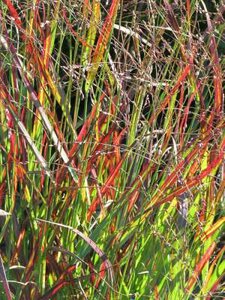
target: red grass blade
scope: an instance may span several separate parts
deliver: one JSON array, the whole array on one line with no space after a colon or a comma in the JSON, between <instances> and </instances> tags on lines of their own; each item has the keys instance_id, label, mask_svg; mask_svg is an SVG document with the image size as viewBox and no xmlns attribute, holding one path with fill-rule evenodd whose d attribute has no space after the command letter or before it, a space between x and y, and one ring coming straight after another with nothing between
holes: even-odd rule
<instances>
[{"instance_id":1,"label":"red grass blade","mask_svg":"<svg viewBox=\"0 0 225 300\"><path fill-rule=\"evenodd\" d=\"M71 284L71 282L63 280L61 281L60 281L49 291L44 295L37 300L48 300L53 298L51 297L54 297L63 287Z\"/></svg>"},{"instance_id":2,"label":"red grass blade","mask_svg":"<svg viewBox=\"0 0 225 300\"><path fill-rule=\"evenodd\" d=\"M83 46L88 47L92 49L93 47L86 42L83 38L79 36L79 34L74 30L72 25L67 17L66 12L64 7L62 10L62 14L68 28L73 36L75 36L77 39Z\"/></svg>"},{"instance_id":3,"label":"red grass blade","mask_svg":"<svg viewBox=\"0 0 225 300\"><path fill-rule=\"evenodd\" d=\"M95 77L101 62L104 56L108 42L109 42L110 36L111 33L113 28L113 24L117 11L120 1L121 0L112 0L112 3L107 16L104 23L99 37L97 43L96 48L93 55L92 65L88 73L86 83L86 88L85 86L86 91L88 91Z\"/></svg>"},{"instance_id":4,"label":"red grass blade","mask_svg":"<svg viewBox=\"0 0 225 300\"><path fill-rule=\"evenodd\" d=\"M223 275L225 274L221 275L213 285L209 292L210 296L207 296L206 300L217 299L212 295L213 293L214 292L215 292L221 283L222 279L223 281L225 276ZM222 299L224 300L224 298Z\"/></svg>"},{"instance_id":5,"label":"red grass blade","mask_svg":"<svg viewBox=\"0 0 225 300\"><path fill-rule=\"evenodd\" d=\"M121 169L121 167L126 157L128 152L127 152L114 169L112 173L108 178L104 184L100 191L102 197L109 189L113 188L112 187L112 184L116 177L118 173ZM100 199L98 198L96 198L92 203L90 207L89 206L88 215L88 219L89 221L91 217L96 210L98 205L100 204Z\"/></svg>"},{"instance_id":6,"label":"red grass blade","mask_svg":"<svg viewBox=\"0 0 225 300\"><path fill-rule=\"evenodd\" d=\"M213 70L214 70L214 83L215 95L214 108L216 115L216 117L221 117L222 107L222 94L223 96L222 89L222 73L217 49L218 49L215 37L212 23L206 6L204 2L202 0L202 5L203 5L206 16L207 23L208 27L208 30L210 34L210 43L209 48L211 53Z\"/></svg>"},{"instance_id":7,"label":"red grass blade","mask_svg":"<svg viewBox=\"0 0 225 300\"><path fill-rule=\"evenodd\" d=\"M150 126L157 117L165 108L168 105L169 101L171 98L175 93L178 89L179 87L186 78L188 75L191 69L190 65L188 64L184 69L173 88L171 90L168 96L166 96L164 100L161 104L159 110L158 110L153 114L152 115L149 121L149 124Z\"/></svg>"},{"instance_id":8,"label":"red grass blade","mask_svg":"<svg viewBox=\"0 0 225 300\"><path fill-rule=\"evenodd\" d=\"M3 1L7 6L10 13L10 14L14 20L15 24L17 25L19 29L22 29L22 21L21 21L16 9L15 8L10 0L3 0Z\"/></svg>"},{"instance_id":9,"label":"red grass blade","mask_svg":"<svg viewBox=\"0 0 225 300\"><path fill-rule=\"evenodd\" d=\"M175 169L168 177L160 189L160 193L157 193L155 197L152 198L150 203L149 204L146 208L146 213L151 211L149 209L155 206L158 206L170 201L176 197L177 197L187 191L191 188L197 185L207 176L218 166L219 166L222 161L224 157L225 143L225 137L221 144L219 152L214 160L208 164L207 168L206 168L198 175L188 180L187 181L184 186L179 187L168 196L159 201L158 202L159 199L166 190L167 187L170 186L175 183L178 178L179 174L179 170L180 170L189 164L189 163L195 156L199 151L198 147L195 147L191 153L183 160L179 163ZM209 140L212 133L208 135L208 137L204 139L204 143L202 140L203 149L204 148L204 144ZM145 218L146 216L144 213L143 217Z\"/></svg>"},{"instance_id":10,"label":"red grass blade","mask_svg":"<svg viewBox=\"0 0 225 300\"><path fill-rule=\"evenodd\" d=\"M202 234L202 240L204 241L206 240L214 234L225 222L225 217L223 217L221 218L208 229Z\"/></svg>"},{"instance_id":11,"label":"red grass blade","mask_svg":"<svg viewBox=\"0 0 225 300\"><path fill-rule=\"evenodd\" d=\"M187 291L190 291L196 282L203 268L207 262L208 262L212 255L215 249L216 245L216 244L214 241L211 246L210 246L202 257L201 259L196 266L192 276L189 279L186 288Z\"/></svg>"}]
</instances>

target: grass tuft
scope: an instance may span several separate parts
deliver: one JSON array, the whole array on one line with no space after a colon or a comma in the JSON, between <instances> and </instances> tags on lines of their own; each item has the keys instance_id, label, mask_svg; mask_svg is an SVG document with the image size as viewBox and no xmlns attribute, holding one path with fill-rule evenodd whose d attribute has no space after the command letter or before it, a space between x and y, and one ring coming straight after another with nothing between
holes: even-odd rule
<instances>
[{"instance_id":1,"label":"grass tuft","mask_svg":"<svg viewBox=\"0 0 225 300\"><path fill-rule=\"evenodd\" d=\"M0 2L0 223L0 299L36 299L40 300L55 299L214 299L225 297L224 229L225 223L225 128L224 101L225 7L223 1L114 0L110 1L86 0L49 0L22 1L4 0Z\"/></svg>"}]
</instances>

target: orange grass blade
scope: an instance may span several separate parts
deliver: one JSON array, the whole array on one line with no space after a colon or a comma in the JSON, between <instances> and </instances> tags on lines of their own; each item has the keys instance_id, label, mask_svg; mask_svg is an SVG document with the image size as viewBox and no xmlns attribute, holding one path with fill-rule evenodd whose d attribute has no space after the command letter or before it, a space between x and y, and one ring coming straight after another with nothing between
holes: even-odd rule
<instances>
[{"instance_id":1,"label":"orange grass blade","mask_svg":"<svg viewBox=\"0 0 225 300\"><path fill-rule=\"evenodd\" d=\"M101 62L102 62L106 49L108 43L110 39L111 31L112 33L114 21L116 16L120 0L112 0L112 3L108 14L104 23L99 37L97 43L96 48L94 52L93 57L91 64L90 70L88 72L85 88L86 92L88 92L93 82Z\"/></svg>"},{"instance_id":2,"label":"orange grass blade","mask_svg":"<svg viewBox=\"0 0 225 300\"><path fill-rule=\"evenodd\" d=\"M193 274L189 279L186 288L187 291L190 291L193 287L197 280L201 272L205 265L210 259L215 249L217 243L213 242L210 247L206 250L205 254L203 255L201 259L196 266L194 270Z\"/></svg>"},{"instance_id":3,"label":"orange grass blade","mask_svg":"<svg viewBox=\"0 0 225 300\"><path fill-rule=\"evenodd\" d=\"M121 169L121 167L128 153L129 152L127 152L114 169L112 173L108 178L101 189L100 190L101 196L103 196L106 192L112 188L112 184L114 181L117 175ZM96 210L98 205L100 204L100 199L98 198L96 198L92 203L90 207L89 206L88 215L88 219L89 221L91 217Z\"/></svg>"},{"instance_id":4,"label":"orange grass blade","mask_svg":"<svg viewBox=\"0 0 225 300\"><path fill-rule=\"evenodd\" d=\"M221 144L220 150L216 158L198 175L193 178L192 178L185 183L185 186L178 187L177 189L168 196L167 196L161 200L159 200L165 191L168 186L170 186L175 183L178 178L179 174L179 170L188 165L188 164L193 157L197 154L199 150L196 146L193 151L183 160L179 163L171 175L169 175L160 189L160 192L155 195L151 200L151 201L147 207L146 208L144 216L143 214L143 219L147 218L146 217L146 213L150 213L150 209L155 206L159 206L165 203L170 201L176 197L182 194L191 188L197 185L216 168L219 166L224 157L225 143L225 137ZM203 142L207 142L208 139L209 141L209 136L208 138Z\"/></svg>"},{"instance_id":5,"label":"orange grass blade","mask_svg":"<svg viewBox=\"0 0 225 300\"><path fill-rule=\"evenodd\" d=\"M30 81L24 71L23 68L22 64L17 54L16 50L11 43L10 45L7 38L7 40L2 36L0 34L0 42L7 51L10 51L13 56L13 60L23 80L25 86L30 94L31 98L41 117L45 125L48 130L51 137L58 152L65 164L68 165L69 161L68 155L67 154L63 146L60 142L56 133L52 126L44 109L41 105L36 93L32 86L32 85ZM68 168L75 182L77 183L78 179L73 169L68 166ZM21 127L23 129L23 133L24 133L26 129L22 124Z\"/></svg>"},{"instance_id":6,"label":"orange grass blade","mask_svg":"<svg viewBox=\"0 0 225 300\"><path fill-rule=\"evenodd\" d=\"M168 96L166 96L164 100L161 104L159 109L155 112L152 115L149 121L149 124L150 126L157 117L165 108L168 105L169 101L171 98L175 93L178 89L184 80L185 80L189 73L191 69L190 65L188 64L184 69L182 73L179 77L175 85L171 90Z\"/></svg>"},{"instance_id":7,"label":"orange grass blade","mask_svg":"<svg viewBox=\"0 0 225 300\"><path fill-rule=\"evenodd\" d=\"M153 202L151 206L158 206L162 205L162 204L170 201L174 198L184 193L190 189L191 188L197 185L206 177L216 168L220 165L221 161L222 161L224 156L224 151L225 147L224 145L223 149L215 160L209 164L207 168L205 169L198 175L192 179L191 179L186 182L184 187L180 187L178 188L168 196L163 199L164 200L156 201L159 199L159 195L156 196L154 200L154 197L152 201Z\"/></svg>"},{"instance_id":8,"label":"orange grass blade","mask_svg":"<svg viewBox=\"0 0 225 300\"><path fill-rule=\"evenodd\" d=\"M202 234L202 241L205 241L215 233L225 222L225 217L223 217L221 218L208 229Z\"/></svg>"},{"instance_id":9,"label":"orange grass blade","mask_svg":"<svg viewBox=\"0 0 225 300\"><path fill-rule=\"evenodd\" d=\"M38 150L32 139L26 129L22 122L19 119L19 118L16 113L14 106L12 105L13 101L12 97L7 93L7 97L5 97L5 94L1 88L0 93L0 97L4 99L7 99L7 105L13 118L18 125L19 128L23 136L31 148L42 167L45 171L46 173L52 180L54 182L49 169L47 163L41 154Z\"/></svg>"},{"instance_id":10,"label":"orange grass blade","mask_svg":"<svg viewBox=\"0 0 225 300\"><path fill-rule=\"evenodd\" d=\"M89 27L86 36L86 43L92 47L83 47L82 52L81 58L81 62L86 68L91 62L91 57L95 42L98 30L101 20L101 5L99 1L95 0L93 1L92 2L92 7L89 1L85 1L83 7L83 13L86 19L87 17L88 19L88 13L92 15L91 16L89 22Z\"/></svg>"},{"instance_id":11,"label":"orange grass blade","mask_svg":"<svg viewBox=\"0 0 225 300\"><path fill-rule=\"evenodd\" d=\"M95 118L96 116L99 103L96 103L92 108L91 112L89 116L85 121L74 143L72 147L69 151L69 157L72 158L75 154L79 145L86 137L90 128L91 124ZM100 102L102 102L105 96L103 93L100 98Z\"/></svg>"},{"instance_id":12,"label":"orange grass blade","mask_svg":"<svg viewBox=\"0 0 225 300\"><path fill-rule=\"evenodd\" d=\"M218 261L223 255L225 251L225 246L222 247L222 248L216 256L211 265L208 272L206 277L204 281L204 285L202 289L202 292L204 295L207 290L207 285L210 284L210 280L214 270L216 267L216 265Z\"/></svg>"}]
</instances>

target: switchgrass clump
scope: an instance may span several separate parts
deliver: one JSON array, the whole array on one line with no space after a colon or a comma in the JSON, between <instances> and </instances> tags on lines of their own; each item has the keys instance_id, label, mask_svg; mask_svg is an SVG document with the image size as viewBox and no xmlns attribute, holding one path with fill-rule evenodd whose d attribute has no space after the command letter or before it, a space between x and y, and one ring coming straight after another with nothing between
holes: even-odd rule
<instances>
[{"instance_id":1,"label":"switchgrass clump","mask_svg":"<svg viewBox=\"0 0 225 300\"><path fill-rule=\"evenodd\" d=\"M21 1L1 0L0 5L0 223L0 298L21 300L74 299L217 299L225 297L224 227L225 219L225 125L224 104L225 4L221 1L188 0L184 1L122 0L101 1L95 0L48 0Z\"/></svg>"}]
</instances>

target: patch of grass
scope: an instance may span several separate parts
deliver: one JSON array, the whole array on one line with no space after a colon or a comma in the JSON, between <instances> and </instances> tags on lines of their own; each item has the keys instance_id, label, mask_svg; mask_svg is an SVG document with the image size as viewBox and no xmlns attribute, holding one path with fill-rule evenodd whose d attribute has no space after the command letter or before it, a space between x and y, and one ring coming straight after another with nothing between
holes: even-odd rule
<instances>
[{"instance_id":1,"label":"patch of grass","mask_svg":"<svg viewBox=\"0 0 225 300\"><path fill-rule=\"evenodd\" d=\"M0 188L0 259L1 299L185 299L213 299L225 297L224 278L225 274L224 251L225 194L224 165L225 133L224 104L224 21L225 7L222 1L188 0L184 1L120 0L105 1L89 0L25 1L1 0L0 5Z\"/></svg>"}]
</instances>

